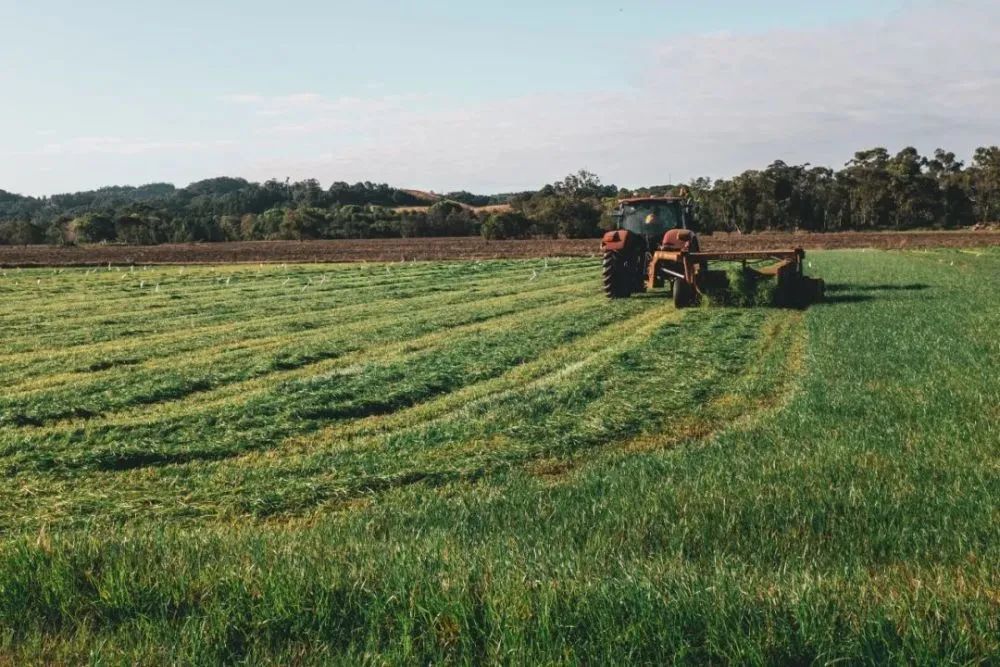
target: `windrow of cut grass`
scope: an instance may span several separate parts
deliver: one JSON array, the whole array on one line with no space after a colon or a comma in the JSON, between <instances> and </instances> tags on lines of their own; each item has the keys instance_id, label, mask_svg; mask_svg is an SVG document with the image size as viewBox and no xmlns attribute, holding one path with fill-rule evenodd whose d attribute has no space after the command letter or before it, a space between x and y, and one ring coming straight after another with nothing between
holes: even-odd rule
<instances>
[{"instance_id":1,"label":"windrow of cut grass","mask_svg":"<svg viewBox=\"0 0 1000 667\"><path fill-rule=\"evenodd\" d=\"M80 430L67 423L68 429L43 439L28 433L35 446L28 450L23 441L14 440L2 450L8 471L24 466L122 468L153 462L210 455L205 448L223 453L264 446L279 434L313 428L315 424L393 411L429 396L444 393L483 378L491 377L524 359L541 353L557 335L573 338L612 320L612 313L594 305L579 307L572 304L552 309L560 313L545 320L530 319L514 334L505 330L488 333L476 331L452 337L439 346L381 364L361 365L355 372L327 374L316 379L304 378L281 383L262 395L243 397L190 419L171 423L165 433L163 423L137 424L119 430L113 423L105 423L81 438ZM172 399L174 395L154 390L147 394L140 383L138 396L148 403ZM171 377L186 379L182 371ZM101 442L110 443L106 454ZM85 447L73 447L82 440Z\"/></svg>"},{"instance_id":2,"label":"windrow of cut grass","mask_svg":"<svg viewBox=\"0 0 1000 667\"><path fill-rule=\"evenodd\" d=\"M210 332L196 346L77 376L37 355L1 409L39 417L40 425L0 421L0 462L8 482L0 492L0 653L13 662L246 663L741 663L989 663L1000 659L1000 411L1000 251L832 252L810 256L813 272L827 279L829 299L807 310L704 308L676 311L662 294L610 302L601 297L593 260L393 265L409 292L397 302L387 282L356 299L367 279L382 281L386 267L279 267L243 291L221 289L229 268L185 270L201 278L170 288L224 314L205 329L272 314L276 330L246 329L249 356L234 354ZM101 296L70 295L96 273L44 270L44 298L79 300L87 323L99 322ZM219 380L201 393L137 400L171 373L196 376L207 369ZM286 312L273 299L284 272L353 287L305 290ZM108 290L107 310L128 306L145 327L183 328ZM254 362L298 354L307 362L254 375ZM357 346L343 357L311 358L325 341ZM316 328L280 329L298 310L315 315ZM94 415L65 418L54 401L96 409ZM439 281L469 268L472 293ZM100 364L108 354L85 344L75 362ZM40 289L31 271L17 274L21 292ZM22 332L8 357L33 354ZM161 295L172 268L134 272L160 279ZM50 334L76 326L70 316L47 324ZM101 390L101 375L122 380ZM113 385L131 399L105 396Z\"/></svg>"},{"instance_id":3,"label":"windrow of cut grass","mask_svg":"<svg viewBox=\"0 0 1000 667\"><path fill-rule=\"evenodd\" d=\"M557 286L578 286L583 275L579 268L569 270L569 276L555 266L527 288L518 280L511 284L510 276L496 275L471 279L464 290L421 287L371 293L366 290L344 293L317 289L306 297L300 290L288 290L276 278L264 294L254 295L236 290L230 291L220 284L210 299L186 307L199 314L166 312L152 307L162 303L147 304L139 313L118 312L110 319L105 312L97 322L82 322L78 332L86 332L89 338L77 345L61 330L60 319L70 307L64 307L43 321L27 325L25 336L16 336L13 331L4 344L6 372L39 367L42 362L72 364L76 358L108 356L170 355L179 351L197 349L214 340L217 344L242 343L267 333L292 333L392 312L398 308L419 311L428 307L454 305L513 295L525 296ZM252 316L248 318L245 305L248 301L254 304ZM46 328L54 330L48 340L41 334ZM131 327L123 331L116 328L119 323ZM415 278L401 276L404 285ZM154 293L145 295L148 299L160 300ZM45 347L50 339L56 347Z\"/></svg>"},{"instance_id":4,"label":"windrow of cut grass","mask_svg":"<svg viewBox=\"0 0 1000 667\"><path fill-rule=\"evenodd\" d=\"M372 412L372 403L362 403L365 418L349 420L317 385L330 379L308 380L305 393L281 391L263 398L267 403L253 406L254 420L243 419L233 431L228 409L214 409L202 418L179 419L131 428L111 427L39 441L40 446L21 457L7 456L8 468L119 470L131 467L150 468L171 462L184 464L117 479L113 493L108 493L106 475L65 477L76 499L103 497L102 517L128 518L133 503L117 498L144 498L148 512L189 516L197 512L217 516L305 514L326 502L343 502L377 489L400 484L470 478L543 457L585 457L602 443L654 432L666 423L665 412L675 420L693 414L697 405L739 381L759 359L752 345L739 356L724 350L733 339L754 340L762 314L744 313L730 328L730 336L713 338L704 334L712 318L695 318L687 332L668 324L677 317L670 308L658 317L637 316L578 340L565 340L571 326L567 321L551 320L564 334L566 354L546 355L498 376L492 371L458 375L469 382L435 398L423 393L412 408ZM658 359L657 351L675 344L687 346L690 357L702 361L700 372L679 380L666 371L667 356L634 380L635 364ZM66 496L66 486L50 481L49 487L18 503L19 511L59 498L60 511L77 520L83 515ZM377 395L385 399L387 387L362 372L357 381L342 389L348 396ZM766 358L772 372L786 363L784 348L768 346ZM323 422L339 424L300 438L296 435L316 428L317 418L309 410L321 404ZM299 421L291 423L270 407L280 395L281 405L291 405ZM402 366L413 379L427 370L419 361L404 360ZM462 360L471 357L457 340L449 352ZM141 452L122 448L121 442L143 442ZM597 416L610 408L622 416L608 421ZM491 361L504 363L506 350L493 350ZM526 341L506 339L523 355ZM210 444L187 445L198 433ZM437 354L433 368L438 371L447 360ZM541 329L541 341L549 340L552 331ZM689 430L679 430L676 441L690 436ZM23 444L13 443L13 451L26 451ZM89 443L86 451L80 451L79 442ZM291 438L289 445L271 445ZM182 488L181 503L174 501Z\"/></svg>"},{"instance_id":5,"label":"windrow of cut grass","mask_svg":"<svg viewBox=\"0 0 1000 667\"><path fill-rule=\"evenodd\" d=\"M12 415L22 415L26 423L62 418L76 414L92 414L141 402L156 402L132 394L151 391L134 383L135 375L151 377L160 389L152 398L183 395L191 391L204 391L217 386L278 371L288 370L326 359L350 357L390 341L412 338L436 331L441 327L458 327L547 307L552 307L583 298L577 285L559 289L547 289L538 294L488 298L469 303L423 309L405 320L393 313L338 324L335 335L330 332L332 322L317 330L304 329L219 346L208 343L197 349L198 339L184 341L185 350L169 357L157 356L143 360L142 355L127 357L127 364L119 356L114 363L93 362L82 370L50 376L48 380L36 378L14 388L7 400L0 403Z\"/></svg>"}]
</instances>

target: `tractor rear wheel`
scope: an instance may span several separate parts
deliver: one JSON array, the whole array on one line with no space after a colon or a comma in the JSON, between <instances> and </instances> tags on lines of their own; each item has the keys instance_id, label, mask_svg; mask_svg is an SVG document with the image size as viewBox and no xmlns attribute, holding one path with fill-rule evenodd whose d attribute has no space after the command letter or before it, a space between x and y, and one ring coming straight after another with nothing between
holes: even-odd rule
<instances>
[{"instance_id":1,"label":"tractor rear wheel","mask_svg":"<svg viewBox=\"0 0 1000 667\"><path fill-rule=\"evenodd\" d=\"M625 298L630 296L634 290L635 284L634 270L630 266L623 254L618 251L605 251L603 258L603 283L605 294L610 298Z\"/></svg>"},{"instance_id":2,"label":"tractor rear wheel","mask_svg":"<svg viewBox=\"0 0 1000 667\"><path fill-rule=\"evenodd\" d=\"M678 278L673 280L672 293L674 306L679 309L686 307L692 304L694 300L694 291L691 285L683 279Z\"/></svg>"},{"instance_id":3,"label":"tractor rear wheel","mask_svg":"<svg viewBox=\"0 0 1000 667\"><path fill-rule=\"evenodd\" d=\"M635 265L630 267L633 274L634 285L633 292L641 294L647 291L648 268L651 262L651 253L645 252L638 255L635 259Z\"/></svg>"}]
</instances>

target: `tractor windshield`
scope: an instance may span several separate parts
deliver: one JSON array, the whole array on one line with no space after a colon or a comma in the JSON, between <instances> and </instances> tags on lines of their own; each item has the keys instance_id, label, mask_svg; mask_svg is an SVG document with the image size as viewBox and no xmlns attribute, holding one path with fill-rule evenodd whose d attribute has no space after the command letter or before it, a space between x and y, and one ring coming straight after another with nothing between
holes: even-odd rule
<instances>
[{"instance_id":1,"label":"tractor windshield","mask_svg":"<svg viewBox=\"0 0 1000 667\"><path fill-rule=\"evenodd\" d=\"M683 226L680 215L680 207L675 204L650 202L632 205L628 204L623 205L621 227L637 233L649 235L661 235L668 230Z\"/></svg>"}]
</instances>

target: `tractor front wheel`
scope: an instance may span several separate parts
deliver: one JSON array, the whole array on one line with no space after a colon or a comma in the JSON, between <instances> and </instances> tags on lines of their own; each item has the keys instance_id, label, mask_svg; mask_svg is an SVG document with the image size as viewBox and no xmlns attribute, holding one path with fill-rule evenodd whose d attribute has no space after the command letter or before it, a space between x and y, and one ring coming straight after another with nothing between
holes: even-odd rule
<instances>
[{"instance_id":1,"label":"tractor front wheel","mask_svg":"<svg viewBox=\"0 0 1000 667\"><path fill-rule=\"evenodd\" d=\"M618 251L605 251L603 258L603 283L605 294L610 298L625 298L631 295L635 287L635 280L634 271L627 261L624 255Z\"/></svg>"}]
</instances>

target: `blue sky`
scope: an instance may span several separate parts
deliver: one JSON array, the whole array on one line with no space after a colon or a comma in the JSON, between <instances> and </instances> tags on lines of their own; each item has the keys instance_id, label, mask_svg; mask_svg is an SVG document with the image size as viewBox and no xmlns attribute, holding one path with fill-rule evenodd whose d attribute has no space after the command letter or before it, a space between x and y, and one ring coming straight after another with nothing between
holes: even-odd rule
<instances>
[{"instance_id":1,"label":"blue sky","mask_svg":"<svg viewBox=\"0 0 1000 667\"><path fill-rule=\"evenodd\" d=\"M610 182L628 185L723 175L781 159L841 163L867 142L969 151L977 144L998 142L998 126L980 105L999 101L1000 68L983 56L996 46L997 3L976 0L809 3L799 2L511 1L504 3L400 2L103 2L97 8L63 0L40 3L0 0L0 90L0 189L41 195L111 184L169 181L180 184L215 175L378 181L426 189L494 191L535 187L585 166ZM943 82L948 91L927 91L927 85Z\"/></svg>"}]
</instances>

